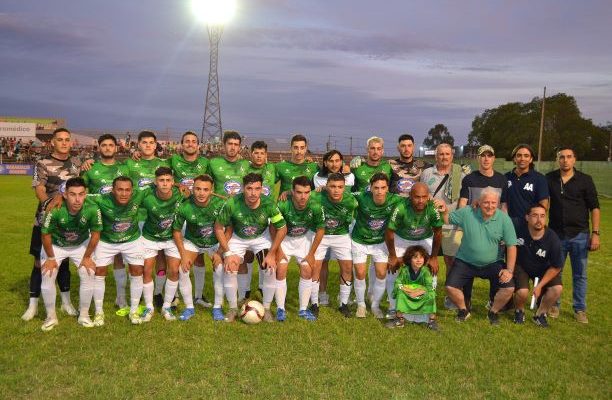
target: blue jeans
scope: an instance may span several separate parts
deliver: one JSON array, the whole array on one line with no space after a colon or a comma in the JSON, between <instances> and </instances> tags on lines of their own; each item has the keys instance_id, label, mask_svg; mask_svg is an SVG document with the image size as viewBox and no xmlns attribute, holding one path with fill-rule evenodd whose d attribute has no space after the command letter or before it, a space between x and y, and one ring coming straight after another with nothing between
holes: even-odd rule
<instances>
[{"instance_id":1,"label":"blue jeans","mask_svg":"<svg viewBox=\"0 0 612 400\"><path fill-rule=\"evenodd\" d=\"M584 232L570 239L565 239L561 241L562 247L563 265L569 252L572 271L573 289L573 308L575 312L586 310L587 276L587 261L590 241L589 234Z\"/></svg>"}]
</instances>

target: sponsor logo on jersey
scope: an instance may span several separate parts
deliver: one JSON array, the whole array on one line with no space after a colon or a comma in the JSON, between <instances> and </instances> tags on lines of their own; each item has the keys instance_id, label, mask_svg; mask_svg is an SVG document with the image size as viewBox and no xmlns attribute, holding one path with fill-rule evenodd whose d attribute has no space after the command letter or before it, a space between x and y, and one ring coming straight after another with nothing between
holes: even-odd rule
<instances>
[{"instance_id":1,"label":"sponsor logo on jersey","mask_svg":"<svg viewBox=\"0 0 612 400\"><path fill-rule=\"evenodd\" d=\"M292 236L301 236L305 234L308 230L306 227L300 226L293 226L289 231L289 235Z\"/></svg>"},{"instance_id":2,"label":"sponsor logo on jersey","mask_svg":"<svg viewBox=\"0 0 612 400\"><path fill-rule=\"evenodd\" d=\"M69 242L74 242L78 240L79 236L77 232L66 231L68 232L64 232L64 238Z\"/></svg>"},{"instance_id":3,"label":"sponsor logo on jersey","mask_svg":"<svg viewBox=\"0 0 612 400\"><path fill-rule=\"evenodd\" d=\"M368 221L368 225L370 229L375 230L380 230L384 227L385 223L385 220L383 219L369 219Z\"/></svg>"},{"instance_id":4,"label":"sponsor logo on jersey","mask_svg":"<svg viewBox=\"0 0 612 400\"><path fill-rule=\"evenodd\" d=\"M524 244L524 239L522 238L517 238L517 246L523 246Z\"/></svg>"},{"instance_id":5,"label":"sponsor logo on jersey","mask_svg":"<svg viewBox=\"0 0 612 400\"><path fill-rule=\"evenodd\" d=\"M234 180L230 180L226 182L225 181L224 188L225 192L230 195L234 195L240 193L241 191L241 185L238 181Z\"/></svg>"},{"instance_id":6,"label":"sponsor logo on jersey","mask_svg":"<svg viewBox=\"0 0 612 400\"><path fill-rule=\"evenodd\" d=\"M426 228L420 227L419 228L415 228L410 230L411 234L414 236L422 235L422 234L426 232Z\"/></svg>"},{"instance_id":7,"label":"sponsor logo on jersey","mask_svg":"<svg viewBox=\"0 0 612 400\"><path fill-rule=\"evenodd\" d=\"M138 182L138 186L142 188L150 185L154 182L153 181L151 178L140 178Z\"/></svg>"},{"instance_id":8,"label":"sponsor logo on jersey","mask_svg":"<svg viewBox=\"0 0 612 400\"><path fill-rule=\"evenodd\" d=\"M114 232L125 232L129 230L131 228L132 224L130 221L125 221L121 222L117 222L113 224L112 228Z\"/></svg>"},{"instance_id":9,"label":"sponsor logo on jersey","mask_svg":"<svg viewBox=\"0 0 612 400\"><path fill-rule=\"evenodd\" d=\"M189 187L191 191L191 189L193 188L194 183L194 179L190 178L184 178L181 180L181 184Z\"/></svg>"},{"instance_id":10,"label":"sponsor logo on jersey","mask_svg":"<svg viewBox=\"0 0 612 400\"><path fill-rule=\"evenodd\" d=\"M398 192L402 193L406 193L410 192L411 189L414 184L414 181L410 179L404 178L402 178L398 180L397 184L397 188Z\"/></svg>"},{"instance_id":11,"label":"sponsor logo on jersey","mask_svg":"<svg viewBox=\"0 0 612 400\"><path fill-rule=\"evenodd\" d=\"M334 219L327 219L325 225L326 223L326 227L332 229L338 227L340 224L338 220Z\"/></svg>"},{"instance_id":12,"label":"sponsor logo on jersey","mask_svg":"<svg viewBox=\"0 0 612 400\"><path fill-rule=\"evenodd\" d=\"M199 232L200 236L204 237L208 237L212 236L214 231L212 226L205 226L201 228L200 227Z\"/></svg>"},{"instance_id":13,"label":"sponsor logo on jersey","mask_svg":"<svg viewBox=\"0 0 612 400\"><path fill-rule=\"evenodd\" d=\"M264 196L269 196L269 195L271 191L269 186L263 186L262 188L262 192Z\"/></svg>"},{"instance_id":14,"label":"sponsor logo on jersey","mask_svg":"<svg viewBox=\"0 0 612 400\"><path fill-rule=\"evenodd\" d=\"M171 218L161 220L158 224L159 228L165 230L171 227L173 222L173 219Z\"/></svg>"},{"instance_id":15,"label":"sponsor logo on jersey","mask_svg":"<svg viewBox=\"0 0 612 400\"><path fill-rule=\"evenodd\" d=\"M252 236L256 235L258 231L258 227L256 226L246 226L242 228L242 231L245 236Z\"/></svg>"},{"instance_id":16,"label":"sponsor logo on jersey","mask_svg":"<svg viewBox=\"0 0 612 400\"><path fill-rule=\"evenodd\" d=\"M99 191L100 194L107 194L111 192L112 190L112 185L105 185L101 187Z\"/></svg>"}]
</instances>

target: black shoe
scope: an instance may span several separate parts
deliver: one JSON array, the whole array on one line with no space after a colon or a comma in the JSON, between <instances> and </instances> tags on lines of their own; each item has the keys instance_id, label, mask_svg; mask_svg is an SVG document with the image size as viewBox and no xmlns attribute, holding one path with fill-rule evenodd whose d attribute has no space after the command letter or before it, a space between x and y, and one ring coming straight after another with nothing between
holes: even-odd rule
<instances>
[{"instance_id":1,"label":"black shoe","mask_svg":"<svg viewBox=\"0 0 612 400\"><path fill-rule=\"evenodd\" d=\"M488 317L490 324L494 326L498 326L499 324L499 319L498 314L492 311L489 311L488 313Z\"/></svg>"},{"instance_id":2,"label":"black shoe","mask_svg":"<svg viewBox=\"0 0 612 400\"><path fill-rule=\"evenodd\" d=\"M467 309L461 309L459 310L458 311L455 320L458 322L464 322L469 318L471 314L470 313Z\"/></svg>"},{"instance_id":3,"label":"black shoe","mask_svg":"<svg viewBox=\"0 0 612 400\"><path fill-rule=\"evenodd\" d=\"M435 332L439 332L439 328L436 320L429 320L429 321L427 324L427 328Z\"/></svg>"},{"instance_id":4,"label":"black shoe","mask_svg":"<svg viewBox=\"0 0 612 400\"><path fill-rule=\"evenodd\" d=\"M262 288L258 288L258 291L261 297L263 297L263 292Z\"/></svg>"},{"instance_id":5,"label":"black shoe","mask_svg":"<svg viewBox=\"0 0 612 400\"><path fill-rule=\"evenodd\" d=\"M346 318L350 318L351 317L351 313L349 308L347 304L341 304L338 310L339 310L342 315Z\"/></svg>"},{"instance_id":6,"label":"black shoe","mask_svg":"<svg viewBox=\"0 0 612 400\"><path fill-rule=\"evenodd\" d=\"M153 299L155 308L161 309L163 307L164 299L162 294L156 294Z\"/></svg>"},{"instance_id":7,"label":"black shoe","mask_svg":"<svg viewBox=\"0 0 612 400\"><path fill-rule=\"evenodd\" d=\"M251 291L249 290L248 289L245 293L245 299L250 299Z\"/></svg>"},{"instance_id":8,"label":"black shoe","mask_svg":"<svg viewBox=\"0 0 612 400\"><path fill-rule=\"evenodd\" d=\"M311 304L311 306L309 308L310 312L316 317L318 318L319 316L319 305L317 304Z\"/></svg>"},{"instance_id":9,"label":"black shoe","mask_svg":"<svg viewBox=\"0 0 612 400\"><path fill-rule=\"evenodd\" d=\"M515 324L524 324L525 320L525 315L523 310L517 310L519 309L515 310L514 321Z\"/></svg>"},{"instance_id":10,"label":"black shoe","mask_svg":"<svg viewBox=\"0 0 612 400\"><path fill-rule=\"evenodd\" d=\"M535 315L533 317L533 321L536 325L541 327L544 328L549 328L549 323L548 325L547 319L545 314L543 314L539 316Z\"/></svg>"},{"instance_id":11,"label":"black shoe","mask_svg":"<svg viewBox=\"0 0 612 400\"><path fill-rule=\"evenodd\" d=\"M405 326L405 322L404 318L399 318L397 317L392 320L386 323L385 326L386 328L393 329L398 328L402 328Z\"/></svg>"}]
</instances>

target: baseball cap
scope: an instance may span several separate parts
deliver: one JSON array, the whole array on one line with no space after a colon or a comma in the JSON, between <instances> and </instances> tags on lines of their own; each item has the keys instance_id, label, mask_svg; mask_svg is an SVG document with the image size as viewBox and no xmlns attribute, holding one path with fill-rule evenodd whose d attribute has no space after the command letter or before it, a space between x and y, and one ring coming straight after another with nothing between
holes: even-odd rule
<instances>
[{"instance_id":1,"label":"baseball cap","mask_svg":"<svg viewBox=\"0 0 612 400\"><path fill-rule=\"evenodd\" d=\"M495 155L494 148L489 145L483 145L478 148L478 153L477 151L478 156L480 156L484 153L486 152L490 152L493 155Z\"/></svg>"}]
</instances>

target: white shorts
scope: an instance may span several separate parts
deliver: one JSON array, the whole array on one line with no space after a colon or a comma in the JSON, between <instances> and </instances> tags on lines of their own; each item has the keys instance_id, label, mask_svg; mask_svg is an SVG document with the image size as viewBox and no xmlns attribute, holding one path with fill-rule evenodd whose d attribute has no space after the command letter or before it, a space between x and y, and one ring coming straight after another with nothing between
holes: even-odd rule
<instances>
[{"instance_id":1,"label":"white shorts","mask_svg":"<svg viewBox=\"0 0 612 400\"><path fill-rule=\"evenodd\" d=\"M324 259L328 249L330 249L330 258L334 258L338 260L352 260L351 255L351 240L349 234L345 234L341 235L324 235L323 238L316 251L315 258L318 262Z\"/></svg>"},{"instance_id":2,"label":"white shorts","mask_svg":"<svg viewBox=\"0 0 612 400\"><path fill-rule=\"evenodd\" d=\"M158 252L163 250L165 255L171 257L179 259L181 258L177 247L173 240L161 241L152 241L142 237L141 242L144 249L144 258L147 259L152 258L157 256Z\"/></svg>"},{"instance_id":3,"label":"white shorts","mask_svg":"<svg viewBox=\"0 0 612 400\"><path fill-rule=\"evenodd\" d=\"M388 262L388 251L385 243L371 244L362 244L351 240L351 255L352 253L353 264L362 264L366 263L368 255L371 255L373 262L378 263L384 263Z\"/></svg>"},{"instance_id":4,"label":"white shorts","mask_svg":"<svg viewBox=\"0 0 612 400\"><path fill-rule=\"evenodd\" d=\"M311 244L314 237L314 232L309 231L303 235L298 237L294 237L286 236L281 243L281 248L285 256L288 264L292 258L290 257L295 257L298 264L301 264L306 256L310 250Z\"/></svg>"},{"instance_id":5,"label":"white shorts","mask_svg":"<svg viewBox=\"0 0 612 400\"><path fill-rule=\"evenodd\" d=\"M115 256L120 253L124 262L129 264L143 266L144 264L144 252L141 240L143 238L138 238L138 239L130 242L122 243L107 243L100 240L97 246L94 254L97 267L105 267L112 264Z\"/></svg>"},{"instance_id":6,"label":"white shorts","mask_svg":"<svg viewBox=\"0 0 612 400\"><path fill-rule=\"evenodd\" d=\"M185 249L191 252L201 254L207 253L210 256L217 251L219 247L218 243L213 246L209 247L199 247L189 240L185 239L183 239L183 245Z\"/></svg>"},{"instance_id":7,"label":"white shorts","mask_svg":"<svg viewBox=\"0 0 612 400\"><path fill-rule=\"evenodd\" d=\"M419 245L425 248L425 250L431 255L433 240L433 236L431 237L416 241L405 240L396 234L394 236L394 242L396 254L397 258L402 258L404 254L409 247Z\"/></svg>"},{"instance_id":8,"label":"white shorts","mask_svg":"<svg viewBox=\"0 0 612 400\"><path fill-rule=\"evenodd\" d=\"M228 243L229 250L242 259L244 259L244 256L247 250L251 251L255 254L261 251L266 249L270 250L272 243L268 230L265 230L261 236L251 239L243 239L233 234Z\"/></svg>"},{"instance_id":9,"label":"white shorts","mask_svg":"<svg viewBox=\"0 0 612 400\"><path fill-rule=\"evenodd\" d=\"M78 246L67 247L63 247L52 245L53 251L56 261L58 265L62 263L62 261L68 258L71 261L78 267L81 263L84 254L88 245L89 240L87 240ZM45 252L43 247L41 251L40 259L41 265L46 261L48 257Z\"/></svg>"}]
</instances>

